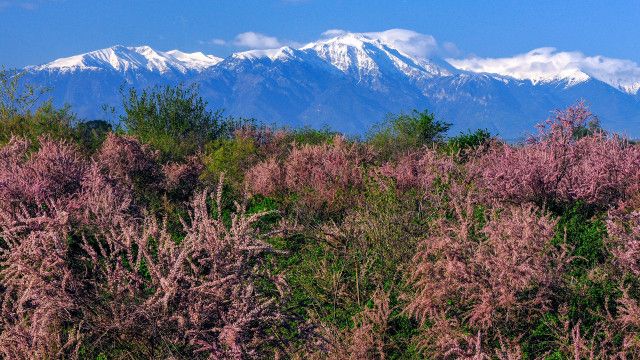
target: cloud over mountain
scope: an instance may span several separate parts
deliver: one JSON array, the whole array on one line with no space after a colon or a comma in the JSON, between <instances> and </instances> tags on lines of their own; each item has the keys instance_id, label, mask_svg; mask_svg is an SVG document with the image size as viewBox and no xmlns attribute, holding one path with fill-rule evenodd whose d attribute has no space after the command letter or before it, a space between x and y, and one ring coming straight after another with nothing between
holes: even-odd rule
<instances>
[{"instance_id":1,"label":"cloud over mountain","mask_svg":"<svg viewBox=\"0 0 640 360\"><path fill-rule=\"evenodd\" d=\"M217 39L217 43L246 50L222 58L197 52L157 51L147 46L131 47L117 46L56 60L44 65L26 68L28 81L52 87L54 104L71 104L81 117L98 118L101 103L119 103L119 89L123 84L140 89L155 85L196 84L212 108L224 108L232 115L250 117L289 126L320 126L324 124L348 133L361 133L386 114L417 109L428 109L444 120L454 123L453 132L476 128L485 128L508 138L516 138L549 115L550 110L565 107L580 99L588 100L606 128L640 137L640 73L636 62L600 56L587 56L578 52L560 52L553 48L542 48L508 58L483 58L451 59L458 51L453 43L439 42L432 36L404 29L357 33L335 29L324 32L319 40L302 45L256 32L245 32L226 40Z\"/></svg>"},{"instance_id":2,"label":"cloud over mountain","mask_svg":"<svg viewBox=\"0 0 640 360\"><path fill-rule=\"evenodd\" d=\"M476 72L491 73L509 76L520 80L547 81L570 78L579 81L592 77L630 93L637 93L640 88L640 66L635 61L611 58L599 55L589 56L577 51L569 52L558 51L553 47L537 48L527 53L503 58L487 58L475 57L464 59L446 59L449 63L460 69Z\"/></svg>"},{"instance_id":3,"label":"cloud over mountain","mask_svg":"<svg viewBox=\"0 0 640 360\"><path fill-rule=\"evenodd\" d=\"M397 28L379 32L366 32L360 34L366 37L379 40L384 43L411 56L419 58L426 58L440 53L444 50L451 49L456 46L451 43L446 43L447 46L440 47L437 41L432 35L424 34L410 30ZM351 32L341 29L331 29L322 33L322 38L331 38L347 34Z\"/></svg>"},{"instance_id":4,"label":"cloud over mountain","mask_svg":"<svg viewBox=\"0 0 640 360\"><path fill-rule=\"evenodd\" d=\"M261 49L278 48L284 45L275 37L270 36L263 34L255 32L245 32L237 35L234 40L233 44L237 46L242 47L257 49Z\"/></svg>"}]
</instances>

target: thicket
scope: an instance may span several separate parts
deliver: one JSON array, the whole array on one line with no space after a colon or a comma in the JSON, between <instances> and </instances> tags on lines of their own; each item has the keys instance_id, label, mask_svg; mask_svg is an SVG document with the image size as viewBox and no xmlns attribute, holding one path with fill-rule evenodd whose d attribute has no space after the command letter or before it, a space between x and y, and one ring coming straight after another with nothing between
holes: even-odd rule
<instances>
[{"instance_id":1,"label":"thicket","mask_svg":"<svg viewBox=\"0 0 640 360\"><path fill-rule=\"evenodd\" d=\"M49 103L32 109L37 90L13 86L14 77L4 75L0 116L0 354L6 359L61 358L118 359L144 358L489 359L631 359L640 357L640 147L593 125L591 112L581 103L556 113L526 143L508 144L482 130L447 138L448 125L426 111L391 116L364 140L350 139L328 130L292 130L274 129L208 112L194 88L166 88L128 93L121 127L113 130L106 122L78 122L67 109L56 109Z\"/></svg>"}]
</instances>

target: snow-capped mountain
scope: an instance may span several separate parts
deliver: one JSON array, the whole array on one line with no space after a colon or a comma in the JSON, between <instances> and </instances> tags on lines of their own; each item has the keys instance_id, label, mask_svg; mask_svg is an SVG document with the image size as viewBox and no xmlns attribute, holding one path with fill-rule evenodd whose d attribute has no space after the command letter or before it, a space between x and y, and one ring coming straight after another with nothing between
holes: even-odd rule
<instances>
[{"instance_id":1,"label":"snow-capped mountain","mask_svg":"<svg viewBox=\"0 0 640 360\"><path fill-rule=\"evenodd\" d=\"M112 47L74 56L58 59L46 64L29 68L34 71L58 71L63 72L107 70L120 72L135 71L147 71L163 73L174 71L181 73L186 73L192 71L201 71L218 63L224 59L210 55L206 55L200 52L190 53L185 53L178 50L163 52L156 51L148 46L128 47L117 45Z\"/></svg>"},{"instance_id":2,"label":"snow-capped mountain","mask_svg":"<svg viewBox=\"0 0 640 360\"><path fill-rule=\"evenodd\" d=\"M630 94L637 94L640 89L640 66L633 61L609 58L602 56L586 56L578 52L559 52L554 48L547 47L532 50L528 53L506 58L489 58L447 59L451 64L457 68L478 73L491 73L510 77L521 80L528 80L535 84L561 81L565 82L570 86L593 79L599 80L617 89Z\"/></svg>"},{"instance_id":3,"label":"snow-capped mountain","mask_svg":"<svg viewBox=\"0 0 640 360\"><path fill-rule=\"evenodd\" d=\"M402 75L411 80L417 81L438 76L450 76L451 72L424 59L415 59L399 50L393 48L376 38L362 34L349 33L332 38L308 44L301 48L302 51L314 54L323 60L332 65L344 73L360 80Z\"/></svg>"},{"instance_id":4,"label":"snow-capped mountain","mask_svg":"<svg viewBox=\"0 0 640 360\"><path fill-rule=\"evenodd\" d=\"M287 47L239 52L224 58L198 53L184 53L177 50L161 52L147 46L135 47L117 46L57 60L44 65L27 67L26 81L47 86L53 90L52 94L55 104L69 103L81 117L92 118L101 117L101 104L121 104L119 90L122 85L140 88L156 85L184 83L198 83L201 94L213 108L225 108L229 114L254 117L267 123L296 126L317 126L328 125L337 130L360 135L387 114L414 109L429 109L444 120L454 123L453 132L477 128L486 128L507 138L516 138L531 130L534 124L546 118L553 109L564 107L582 99L587 100L605 127L636 137L640 135L640 74L635 73L635 67L625 64L625 71L607 72L597 65L613 59L577 57L574 53L554 53L555 49L538 49L519 57L500 59L444 59L437 56L422 57L393 41L384 33L341 33L297 48Z\"/></svg>"}]
</instances>

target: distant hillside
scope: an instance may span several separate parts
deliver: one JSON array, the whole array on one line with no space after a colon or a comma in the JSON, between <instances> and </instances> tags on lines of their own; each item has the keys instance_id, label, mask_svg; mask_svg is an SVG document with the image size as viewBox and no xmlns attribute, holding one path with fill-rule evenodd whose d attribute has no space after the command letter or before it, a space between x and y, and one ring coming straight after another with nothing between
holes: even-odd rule
<instances>
[{"instance_id":1,"label":"distant hillside","mask_svg":"<svg viewBox=\"0 0 640 360\"><path fill-rule=\"evenodd\" d=\"M382 39L368 34L349 33L305 45L297 49L286 47L270 50L255 50L236 53L224 59L200 53L187 54L176 50L165 52L156 51L147 46L137 47L117 46L57 60L44 65L27 67L26 81L50 87L55 105L70 104L82 118L103 118L102 104L116 105L120 103L119 88L124 85L140 88L158 84L198 83L202 94L212 108L225 108L229 114L253 117L269 123L296 126L328 126L347 133L361 134L387 114L425 108L435 112L438 117L454 124L453 133L468 129L485 128L506 138L520 138L536 123L548 117L551 110L564 107L582 99L586 100L605 128L636 137L640 137L640 97L637 93L639 84L624 85L596 78L582 71L552 73L517 79L511 76L461 70L440 58L422 59L410 56Z\"/></svg>"}]
</instances>

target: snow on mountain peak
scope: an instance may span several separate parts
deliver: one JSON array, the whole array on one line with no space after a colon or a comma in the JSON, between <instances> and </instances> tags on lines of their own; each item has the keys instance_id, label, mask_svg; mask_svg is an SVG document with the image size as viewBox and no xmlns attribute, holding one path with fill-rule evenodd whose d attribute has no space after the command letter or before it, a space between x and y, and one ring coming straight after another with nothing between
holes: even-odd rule
<instances>
[{"instance_id":1,"label":"snow on mountain peak","mask_svg":"<svg viewBox=\"0 0 640 360\"><path fill-rule=\"evenodd\" d=\"M364 49L365 43L371 43L375 42L380 43L374 39L370 38L361 33L340 33L333 37L322 39L316 42L309 43L301 48L301 50L310 49L316 48L320 46L332 45L334 46L338 45L354 47L360 49Z\"/></svg>"},{"instance_id":2,"label":"snow on mountain peak","mask_svg":"<svg viewBox=\"0 0 640 360\"><path fill-rule=\"evenodd\" d=\"M473 72L499 74L521 80L529 80L535 84L539 82L566 81L568 87L594 78L625 92L635 95L640 89L640 65L632 61L598 56L586 56L579 52L559 52L554 48L548 47L533 50L527 53L505 58L483 58L475 57L464 59L446 59L450 64L459 69Z\"/></svg>"},{"instance_id":3,"label":"snow on mountain peak","mask_svg":"<svg viewBox=\"0 0 640 360\"><path fill-rule=\"evenodd\" d=\"M640 65L634 61L595 56L586 56L579 52L561 52L549 47L537 49L511 57L495 58L472 57L463 59L443 58L444 51L432 36L404 29L392 29L387 31L357 33L340 30L330 30L324 33L321 39L298 48L284 47L272 49L249 50L232 54L228 59L253 61L263 59L274 61L287 61L293 59L302 59L330 66L360 81L375 83L378 79L402 76L418 82L435 76L448 76L463 71L492 74L507 80L513 79L529 81L535 85L562 81L568 88L595 78L625 93L640 94ZM200 52L188 53L177 50L163 52L155 50L148 46L128 47L118 45L112 47L55 60L44 65L27 67L27 69L67 72L87 70L92 71L102 70L124 72L141 70L162 73L176 73L201 72L220 63L223 59Z\"/></svg>"},{"instance_id":4,"label":"snow on mountain peak","mask_svg":"<svg viewBox=\"0 0 640 360\"><path fill-rule=\"evenodd\" d=\"M118 45L115 46L65 58L58 59L46 64L30 68L37 70L55 70L64 72L86 70L105 70L128 71L141 70L156 71L162 73L173 71L184 73L191 71L200 71L219 63L223 59L210 55L206 55L200 52L192 53L186 53L176 50L165 52L159 52L148 46L130 47Z\"/></svg>"},{"instance_id":5,"label":"snow on mountain peak","mask_svg":"<svg viewBox=\"0 0 640 360\"><path fill-rule=\"evenodd\" d=\"M398 46L398 37L388 34L396 29L379 33L354 33L335 31L330 33L331 37L307 44L299 50L309 52L314 52L321 58L343 72L347 73L356 74L361 77L378 76L383 72L394 69L411 78L417 78L430 77L436 75L451 75L448 70L414 54L409 54L413 51L403 51L408 47Z\"/></svg>"},{"instance_id":6,"label":"snow on mountain peak","mask_svg":"<svg viewBox=\"0 0 640 360\"><path fill-rule=\"evenodd\" d=\"M201 52L187 53L177 50L166 51L165 54L171 56L177 61L181 63L188 68L202 70L217 64L223 60L222 58L211 55L207 55Z\"/></svg>"},{"instance_id":7,"label":"snow on mountain peak","mask_svg":"<svg viewBox=\"0 0 640 360\"><path fill-rule=\"evenodd\" d=\"M234 53L231 57L235 59L246 60L251 60L263 58L267 58L273 61L277 60L281 60L293 57L295 50L288 46L283 46L285 47L270 49L265 49L251 50L240 52Z\"/></svg>"}]
</instances>

